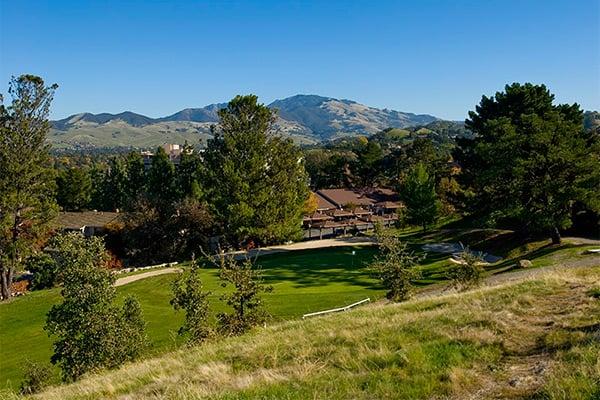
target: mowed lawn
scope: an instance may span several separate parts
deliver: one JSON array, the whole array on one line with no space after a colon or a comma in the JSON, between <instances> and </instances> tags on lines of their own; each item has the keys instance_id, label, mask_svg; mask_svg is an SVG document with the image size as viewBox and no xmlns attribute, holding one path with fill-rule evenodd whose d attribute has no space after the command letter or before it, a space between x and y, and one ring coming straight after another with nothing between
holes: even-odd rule
<instances>
[{"instance_id":1,"label":"mowed lawn","mask_svg":"<svg viewBox=\"0 0 600 400\"><path fill-rule=\"evenodd\" d=\"M258 258L257 263L262 269L265 283L273 286L273 292L262 295L273 321L299 318L305 313L343 306L369 297L373 300L383 297L385 292L377 280L373 278L367 267L378 250L373 247L340 247L334 248L285 252ZM49 360L52 353L52 340L43 329L46 314L52 305L60 302L60 289L53 289L33 292L0 305L0 388L17 388L22 378L22 368L26 360L50 364ZM146 355L158 354L175 348L182 343L175 333L183 320L182 313L175 313L169 303L171 296L171 283L175 278L176 274L167 274L137 281L117 288L119 300L130 294L139 298L144 313L150 345ZM527 253L527 257L533 260L535 268L559 262L564 259L576 259L582 257L581 252L590 246L572 246L567 244L561 247L541 248L537 245L530 249L513 254L503 249L495 254L508 256L506 260L487 269L489 274L501 273L513 269L514 259ZM422 254L421 266L423 277L415 284L422 286L443 281L449 263L447 254L423 254L419 245L430 240L419 242L412 238L415 242L410 249ZM202 272L206 289L212 292L210 299L214 313L228 310L219 298L227 289L222 288L218 279L218 269L208 266ZM436 237L435 240L456 238ZM55 368L57 381L59 370ZM492 243L485 243L486 247Z\"/></svg>"},{"instance_id":2,"label":"mowed lawn","mask_svg":"<svg viewBox=\"0 0 600 400\"><path fill-rule=\"evenodd\" d=\"M273 291L263 295L267 309L274 320L299 318L305 313L341 306L369 297L376 299L383 295L384 291L365 267L372 259L377 249L373 248L341 247L337 248L288 252L261 257L256 260L263 272L265 283L273 287ZM22 378L22 368L26 360L48 363L52 352L52 340L43 329L47 311L60 300L60 289L31 292L0 306L0 388L7 387L17 388ZM181 342L175 333L183 320L183 314L174 312L169 303L171 296L171 283L175 278L176 274L167 274L137 281L117 288L119 301L128 295L135 295L141 303L147 325L147 331L151 344L147 355L160 353L177 347ZM202 270L206 290L212 291L211 302L214 313L228 310L219 298L227 289L222 288L218 279L218 269L212 267Z\"/></svg>"}]
</instances>

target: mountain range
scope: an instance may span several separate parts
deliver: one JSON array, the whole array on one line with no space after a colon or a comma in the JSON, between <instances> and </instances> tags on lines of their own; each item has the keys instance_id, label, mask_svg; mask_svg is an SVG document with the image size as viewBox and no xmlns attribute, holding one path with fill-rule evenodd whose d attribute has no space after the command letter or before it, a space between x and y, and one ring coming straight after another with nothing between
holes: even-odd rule
<instances>
[{"instance_id":1,"label":"mountain range","mask_svg":"<svg viewBox=\"0 0 600 400\"><path fill-rule=\"evenodd\" d=\"M148 147L168 143L198 143L210 137L210 127L218 122L218 110L226 106L226 103L219 103L200 108L189 108L161 118L152 118L128 111L117 114L102 113L98 114L85 113L77 114L53 122L49 140L56 148L122 147ZM293 138L296 142L308 144L345 136L374 134L388 128L403 128L426 124L440 120L432 115L410 113L371 107L353 101L313 95L297 95L275 101L267 106L277 110L278 114L274 129L281 134Z\"/></svg>"}]
</instances>

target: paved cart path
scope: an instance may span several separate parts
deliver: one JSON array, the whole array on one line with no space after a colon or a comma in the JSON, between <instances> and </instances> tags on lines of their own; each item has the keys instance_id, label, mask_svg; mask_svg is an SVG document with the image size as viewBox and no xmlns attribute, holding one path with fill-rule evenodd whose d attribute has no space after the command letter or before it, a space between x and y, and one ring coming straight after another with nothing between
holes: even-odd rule
<instances>
[{"instance_id":1,"label":"paved cart path","mask_svg":"<svg viewBox=\"0 0 600 400\"><path fill-rule=\"evenodd\" d=\"M183 270L180 268L164 268L166 269L161 269L142 273L129 276L117 279L114 286L120 286L128 284L136 281L155 276L166 274L174 273L178 273Z\"/></svg>"}]
</instances>

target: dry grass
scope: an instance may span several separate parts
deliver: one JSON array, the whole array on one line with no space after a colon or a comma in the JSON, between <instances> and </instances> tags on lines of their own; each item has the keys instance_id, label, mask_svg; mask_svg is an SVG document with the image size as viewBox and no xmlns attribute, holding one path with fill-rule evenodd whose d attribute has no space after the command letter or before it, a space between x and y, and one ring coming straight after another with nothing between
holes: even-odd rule
<instances>
[{"instance_id":1,"label":"dry grass","mask_svg":"<svg viewBox=\"0 0 600 400\"><path fill-rule=\"evenodd\" d=\"M51 388L38 397L47 399L146 398L283 398L287 399L324 398L335 399L412 398L548 398L591 399L600 394L594 386L600 383L600 366L594 354L600 352L600 301L589 293L600 280L600 268L594 267L552 273L542 278L529 278L495 287L407 302L399 305L377 304L347 313L303 321L288 322L257 330L245 336L207 344L199 348L185 349L156 358L125 366L119 370L90 376L74 384Z\"/></svg>"}]
</instances>

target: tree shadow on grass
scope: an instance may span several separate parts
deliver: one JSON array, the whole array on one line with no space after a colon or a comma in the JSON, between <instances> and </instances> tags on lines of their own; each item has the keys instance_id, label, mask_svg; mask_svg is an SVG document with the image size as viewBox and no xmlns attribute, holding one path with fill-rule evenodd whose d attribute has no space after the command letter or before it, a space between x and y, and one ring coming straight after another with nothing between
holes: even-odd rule
<instances>
[{"instance_id":1,"label":"tree shadow on grass","mask_svg":"<svg viewBox=\"0 0 600 400\"><path fill-rule=\"evenodd\" d=\"M300 250L264 256L256 260L256 264L262 269L264 283L271 284L285 282L290 282L296 288L303 288L325 286L339 284L369 289L380 289L381 287L371 274L367 267L373 259L377 251L376 249L355 247L339 247L330 249L308 250Z\"/></svg>"}]
</instances>

